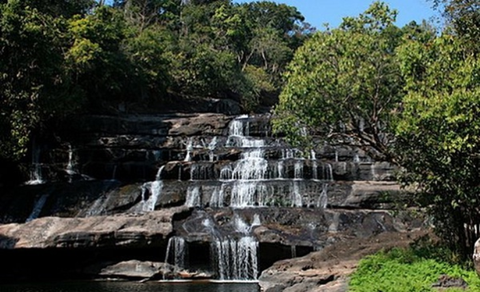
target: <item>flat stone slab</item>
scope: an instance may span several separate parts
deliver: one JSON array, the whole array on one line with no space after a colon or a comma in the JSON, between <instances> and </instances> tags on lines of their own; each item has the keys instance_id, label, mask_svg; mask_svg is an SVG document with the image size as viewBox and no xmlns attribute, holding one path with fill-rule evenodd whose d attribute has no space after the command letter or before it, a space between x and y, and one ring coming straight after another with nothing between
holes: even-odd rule
<instances>
[{"instance_id":1,"label":"flat stone slab","mask_svg":"<svg viewBox=\"0 0 480 292\"><path fill-rule=\"evenodd\" d=\"M132 214L127 214L112 216L96 216L84 218L70 218L48 217L39 218L23 224L10 224L0 225L0 248L6 249L29 248L80 248L110 246L141 246L151 244L153 240L164 239L173 231L172 221L175 214L188 211L187 207L175 207L138 215Z\"/></svg>"}]
</instances>

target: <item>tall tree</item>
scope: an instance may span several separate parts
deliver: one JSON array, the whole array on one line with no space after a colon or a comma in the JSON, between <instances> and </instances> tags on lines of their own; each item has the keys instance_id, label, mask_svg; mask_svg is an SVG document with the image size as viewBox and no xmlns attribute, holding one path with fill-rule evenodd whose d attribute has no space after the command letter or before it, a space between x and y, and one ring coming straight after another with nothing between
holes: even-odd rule
<instances>
[{"instance_id":1,"label":"tall tree","mask_svg":"<svg viewBox=\"0 0 480 292\"><path fill-rule=\"evenodd\" d=\"M406 95L403 101L403 107L396 131L399 160L405 171L403 180L406 184L418 186L421 201L433 217L436 233L465 259L472 251L475 240L479 237L480 223L480 184L478 178L480 163L480 60L470 49L470 44L463 39L450 35L444 35L428 43L412 40L404 44L399 51L402 71L406 81L405 85Z\"/></svg>"},{"instance_id":2,"label":"tall tree","mask_svg":"<svg viewBox=\"0 0 480 292\"><path fill-rule=\"evenodd\" d=\"M309 141L308 134L320 131L329 133L331 137L346 136L366 146L370 146L377 150L377 154L392 158L389 148L391 140L390 131L392 113L398 106L402 96L402 81L398 64L393 54L401 39L400 30L393 25L397 11L392 11L383 3L375 2L367 11L356 18L345 18L340 28L317 33L298 50L285 75L287 83L280 96L280 101L275 110L274 130L278 133L285 133L293 143L305 144Z\"/></svg>"},{"instance_id":3,"label":"tall tree","mask_svg":"<svg viewBox=\"0 0 480 292\"><path fill-rule=\"evenodd\" d=\"M19 159L27 150L27 146L33 130L38 129L50 117L66 114L77 107L81 102L64 65L64 53L68 43L68 38L66 22L63 17L56 14L46 14L22 1L12 0L0 5L0 134L2 138L0 145L0 156L9 159Z\"/></svg>"}]
</instances>

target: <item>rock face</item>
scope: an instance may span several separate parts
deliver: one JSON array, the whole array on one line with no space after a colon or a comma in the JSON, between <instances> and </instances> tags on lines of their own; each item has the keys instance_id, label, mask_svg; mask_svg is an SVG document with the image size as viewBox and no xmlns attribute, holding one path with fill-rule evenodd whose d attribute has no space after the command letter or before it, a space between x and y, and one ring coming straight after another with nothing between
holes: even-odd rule
<instances>
[{"instance_id":1,"label":"rock face","mask_svg":"<svg viewBox=\"0 0 480 292\"><path fill-rule=\"evenodd\" d=\"M145 246L160 241L164 241L167 236L172 233L172 223L174 216L188 210L185 206L137 215L130 214L113 216L95 216L84 218L74 218L44 217L22 224L15 223L0 225L0 247L5 249L26 248L36 249L55 248L79 248L121 246Z\"/></svg>"},{"instance_id":2,"label":"rock face","mask_svg":"<svg viewBox=\"0 0 480 292\"><path fill-rule=\"evenodd\" d=\"M173 278L202 274L223 280L254 280L276 261L305 255L315 250L325 250L338 244L358 245L371 239L386 240L383 233L403 238L424 228L423 218L414 217L408 209L395 209L409 204L408 196L393 180L396 168L385 161L373 161L371 151L341 141L334 145L322 143L309 153L303 153L271 135L268 115L240 116L234 117L216 113L194 114L134 115L74 117L56 140L33 151L32 177L25 185L14 188L0 197L0 254L13 262L29 261L30 253L48 257L54 252L61 252L66 260L76 263L69 269L71 274L86 275L86 267L107 263L129 262L111 269L120 270L137 260L151 264L147 279L158 273L157 262L165 262L174 266ZM262 274L261 283L274 283L271 289L285 286L266 276L284 278L274 270L277 265ZM307 264L302 272L296 274L290 284L306 283L311 270ZM18 264L4 275L22 274L25 266ZM96 254L87 261L79 260L89 253ZM341 266L328 262L326 266L342 270ZM97 275L104 277L109 273L97 269ZM325 274L324 282L337 275Z\"/></svg>"},{"instance_id":3,"label":"rock face","mask_svg":"<svg viewBox=\"0 0 480 292\"><path fill-rule=\"evenodd\" d=\"M409 233L386 232L367 238L354 238L346 239L331 245L320 251L314 252L304 257L276 262L273 266L263 271L259 279L261 291L266 292L288 291L289 292L318 292L322 291L337 292L346 292L348 289L348 277L356 268L360 259L365 256L383 250L387 250L393 247L405 247L416 239L426 234L426 232L417 230Z\"/></svg>"}]
</instances>

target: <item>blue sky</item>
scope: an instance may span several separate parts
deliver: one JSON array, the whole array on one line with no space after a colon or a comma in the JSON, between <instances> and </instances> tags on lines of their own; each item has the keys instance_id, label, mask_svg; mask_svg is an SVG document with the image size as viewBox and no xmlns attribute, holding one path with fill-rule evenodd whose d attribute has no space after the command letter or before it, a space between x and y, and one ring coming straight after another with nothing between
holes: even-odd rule
<instances>
[{"instance_id":1,"label":"blue sky","mask_svg":"<svg viewBox=\"0 0 480 292\"><path fill-rule=\"evenodd\" d=\"M341 22L343 17L348 16L357 16L369 7L373 0L274 0L274 2L281 3L296 7L306 19L306 21L321 30L324 23L329 23L330 27L337 27ZM392 8L397 9L398 13L397 20L397 25L402 26L413 20L419 23L424 19L428 20L438 14L431 8L431 2L426 0L383 0ZM241 3L246 2L253 2L244 0L237 0L233 2Z\"/></svg>"}]
</instances>

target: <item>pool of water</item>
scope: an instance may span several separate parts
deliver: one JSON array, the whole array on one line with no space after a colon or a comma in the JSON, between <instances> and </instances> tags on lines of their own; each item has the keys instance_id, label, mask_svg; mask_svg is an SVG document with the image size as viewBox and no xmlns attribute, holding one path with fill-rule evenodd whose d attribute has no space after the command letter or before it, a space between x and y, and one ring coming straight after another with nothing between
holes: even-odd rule
<instances>
[{"instance_id":1,"label":"pool of water","mask_svg":"<svg viewBox=\"0 0 480 292\"><path fill-rule=\"evenodd\" d=\"M170 282L166 283L158 282L149 282L145 283L131 282L75 281L62 281L58 282L31 282L11 284L1 284L0 291L5 292L168 292L256 292L260 291L258 283L224 283L198 282Z\"/></svg>"}]
</instances>

